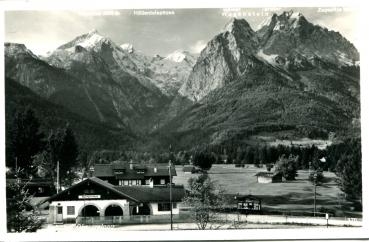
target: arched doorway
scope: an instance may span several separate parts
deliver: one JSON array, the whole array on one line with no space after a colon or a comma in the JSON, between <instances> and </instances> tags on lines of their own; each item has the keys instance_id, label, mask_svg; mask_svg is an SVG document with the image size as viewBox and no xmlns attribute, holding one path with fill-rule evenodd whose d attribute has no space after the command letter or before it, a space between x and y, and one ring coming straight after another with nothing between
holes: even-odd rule
<instances>
[{"instance_id":1,"label":"arched doorway","mask_svg":"<svg viewBox=\"0 0 369 242\"><path fill-rule=\"evenodd\" d=\"M144 204L138 206L138 208L137 210L137 206L133 206L132 209L132 215L150 215L150 211L151 211L149 204L144 203Z\"/></svg>"},{"instance_id":2,"label":"arched doorway","mask_svg":"<svg viewBox=\"0 0 369 242\"><path fill-rule=\"evenodd\" d=\"M123 212L122 208L119 205L113 204L106 207L105 212L105 216L123 216Z\"/></svg>"},{"instance_id":3,"label":"arched doorway","mask_svg":"<svg viewBox=\"0 0 369 242\"><path fill-rule=\"evenodd\" d=\"M86 217L93 217L100 216L100 212L98 208L96 206L92 205L86 205L81 211L81 216Z\"/></svg>"}]
</instances>

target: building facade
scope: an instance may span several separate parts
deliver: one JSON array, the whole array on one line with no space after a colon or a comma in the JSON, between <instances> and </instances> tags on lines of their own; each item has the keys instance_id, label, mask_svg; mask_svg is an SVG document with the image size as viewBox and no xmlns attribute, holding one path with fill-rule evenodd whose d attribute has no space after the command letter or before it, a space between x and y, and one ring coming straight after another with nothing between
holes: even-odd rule
<instances>
[{"instance_id":1,"label":"building facade","mask_svg":"<svg viewBox=\"0 0 369 242\"><path fill-rule=\"evenodd\" d=\"M170 182L170 177L177 176L176 171L174 166L172 166L170 172L167 164L141 164L130 162L122 162L118 161L111 164L97 164L93 167L92 172L92 176L93 176L117 186L147 186L151 187L156 186L167 186Z\"/></svg>"},{"instance_id":2,"label":"building facade","mask_svg":"<svg viewBox=\"0 0 369 242\"><path fill-rule=\"evenodd\" d=\"M84 218L100 217L101 219L118 218L121 220L128 219L132 216L139 215L161 215L170 214L170 208L172 204L172 214L179 214L179 205L185 194L184 186L160 187L130 186L115 186L96 177L88 178L53 196L47 199L49 203L49 215L48 222L53 224L68 223L73 223ZM170 188L172 192L172 199L170 204Z\"/></svg>"},{"instance_id":3,"label":"building facade","mask_svg":"<svg viewBox=\"0 0 369 242\"><path fill-rule=\"evenodd\" d=\"M260 213L262 208L261 199L252 195L238 195L234 197L237 203L237 210L241 213Z\"/></svg>"},{"instance_id":4,"label":"building facade","mask_svg":"<svg viewBox=\"0 0 369 242\"><path fill-rule=\"evenodd\" d=\"M282 182L282 175L280 173L266 172L260 172L255 175L257 178L257 182L260 183L275 183Z\"/></svg>"}]
</instances>

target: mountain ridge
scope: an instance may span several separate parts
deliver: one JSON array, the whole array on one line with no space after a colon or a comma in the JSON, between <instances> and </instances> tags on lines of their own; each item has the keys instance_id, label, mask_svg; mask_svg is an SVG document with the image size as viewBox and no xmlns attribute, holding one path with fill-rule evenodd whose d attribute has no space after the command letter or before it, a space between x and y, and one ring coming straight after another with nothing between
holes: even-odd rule
<instances>
[{"instance_id":1,"label":"mountain ridge","mask_svg":"<svg viewBox=\"0 0 369 242\"><path fill-rule=\"evenodd\" d=\"M136 50L132 44L124 44L120 46L95 31L83 34L62 45L46 57L41 58L35 56L24 46L19 46L15 50L6 45L6 75L52 102L59 104L88 119L117 128L132 130L140 135L149 136L147 146L165 144L169 141L181 148L201 144L220 144L231 141L246 142L250 136L262 134L279 138L344 136L351 131L361 129L355 124L360 118L360 77L359 54L355 47L340 34L310 23L301 13L285 12L279 15L274 14L255 32L246 20L233 18L210 40L198 56L182 50L177 50L164 57L158 56L150 57Z\"/></svg>"}]
</instances>

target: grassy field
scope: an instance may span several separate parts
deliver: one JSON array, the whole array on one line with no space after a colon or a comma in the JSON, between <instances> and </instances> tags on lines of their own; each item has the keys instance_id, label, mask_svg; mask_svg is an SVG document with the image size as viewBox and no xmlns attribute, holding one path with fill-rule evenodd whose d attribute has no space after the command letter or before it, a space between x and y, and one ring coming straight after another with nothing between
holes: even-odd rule
<instances>
[{"instance_id":1,"label":"grassy field","mask_svg":"<svg viewBox=\"0 0 369 242\"><path fill-rule=\"evenodd\" d=\"M290 214L302 212L313 212L314 194L314 187L308 179L309 170L299 170L297 179L294 181L284 181L280 183L261 184L257 182L255 174L261 171L266 171L266 168L256 168L252 165L249 165L244 168L237 168L232 165L214 165L209 172L211 178L218 184L223 187L227 194L251 194L261 198L263 208L269 211L283 211ZM335 211L336 216L344 216L361 217L361 214L351 212L349 208L348 203L344 201L343 195L336 182L336 174L329 172L324 172L325 180L323 185L317 187L317 198L316 202L318 211L322 207ZM190 177L196 177L198 174L192 174L184 173L181 166L176 166L177 175L172 182L188 186L187 182Z\"/></svg>"}]
</instances>

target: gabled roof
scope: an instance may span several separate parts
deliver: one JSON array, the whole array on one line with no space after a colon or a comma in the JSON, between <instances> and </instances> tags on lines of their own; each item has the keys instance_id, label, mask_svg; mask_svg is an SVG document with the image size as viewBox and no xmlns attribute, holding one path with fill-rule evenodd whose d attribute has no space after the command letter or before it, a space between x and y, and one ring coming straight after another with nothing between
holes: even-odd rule
<instances>
[{"instance_id":1,"label":"gabled roof","mask_svg":"<svg viewBox=\"0 0 369 242\"><path fill-rule=\"evenodd\" d=\"M94 173L93 171L94 176L101 177L106 177L113 176L113 166L110 164L95 164L94 169Z\"/></svg>"},{"instance_id":2,"label":"gabled roof","mask_svg":"<svg viewBox=\"0 0 369 242\"><path fill-rule=\"evenodd\" d=\"M124 170L124 174L119 174L119 179L143 179L142 176L147 177L165 176L169 176L169 170L167 164L137 164L133 163L133 169L130 169L130 164L127 162L119 162L121 163L105 164L95 164L94 169L93 175L97 177L115 177L116 175L113 170ZM174 166L172 166L171 171L171 176L177 176L176 171ZM144 172L142 173L137 173L137 171Z\"/></svg>"},{"instance_id":3,"label":"gabled roof","mask_svg":"<svg viewBox=\"0 0 369 242\"><path fill-rule=\"evenodd\" d=\"M280 175L279 173L269 172L258 172L255 176L271 177L279 176Z\"/></svg>"},{"instance_id":4,"label":"gabled roof","mask_svg":"<svg viewBox=\"0 0 369 242\"><path fill-rule=\"evenodd\" d=\"M256 200L261 201L261 199L260 198L250 194L248 195L237 195L233 198L235 198L235 200L240 201L247 200L245 199Z\"/></svg>"},{"instance_id":5,"label":"gabled roof","mask_svg":"<svg viewBox=\"0 0 369 242\"><path fill-rule=\"evenodd\" d=\"M132 196L121 191L117 189L111 184L100 179L96 177L90 177L72 186L67 189L60 192L48 198L42 202L40 203L43 203L47 201L54 201L58 199L60 197L69 193L67 192L69 191L85 184L88 182L91 182L98 185L103 187L122 197L123 198L127 198L135 202L138 202L138 200L133 197Z\"/></svg>"},{"instance_id":6,"label":"gabled roof","mask_svg":"<svg viewBox=\"0 0 369 242\"><path fill-rule=\"evenodd\" d=\"M169 186L161 187L153 187L153 188L142 186L115 186L116 189L135 198L136 199L141 202L169 202L170 200L170 190ZM185 195L185 190L183 186L172 186L172 201L175 202L180 202L183 198Z\"/></svg>"},{"instance_id":7,"label":"gabled roof","mask_svg":"<svg viewBox=\"0 0 369 242\"><path fill-rule=\"evenodd\" d=\"M164 202L169 201L170 194L170 190L169 186L161 187L152 187L154 188L143 186L115 186L96 177L92 177L84 180L72 186L67 189L44 200L39 204L41 204L47 201L57 201L61 197L67 194L71 190L83 185L88 182L91 182L95 184L103 187L109 190L125 199L128 199L135 202ZM172 202L180 202L185 195L185 190L183 186L178 186L172 185Z\"/></svg>"}]
</instances>

